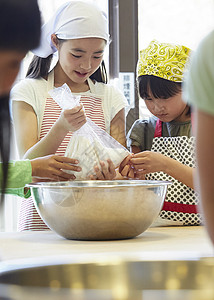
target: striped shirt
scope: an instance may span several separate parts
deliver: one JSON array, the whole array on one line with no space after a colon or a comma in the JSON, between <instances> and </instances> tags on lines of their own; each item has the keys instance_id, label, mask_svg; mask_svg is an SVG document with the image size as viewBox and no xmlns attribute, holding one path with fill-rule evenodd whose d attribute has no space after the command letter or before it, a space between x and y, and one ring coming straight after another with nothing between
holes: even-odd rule
<instances>
[{"instance_id":1,"label":"striped shirt","mask_svg":"<svg viewBox=\"0 0 214 300\"><path fill-rule=\"evenodd\" d=\"M26 199L22 199L18 227L18 231L31 230L38 231L45 230L49 230L49 228L44 222L39 215L35 207L32 197ZM102 107L102 100L98 97L88 95L82 95L80 101L83 105L85 110L86 115L93 121L101 128L105 131L105 122L104 115ZM46 101L42 124L40 134L40 140L49 132L53 125L59 117L62 110L58 104L49 96ZM58 149L56 153L58 155L64 155L72 133L70 131L65 137Z\"/></svg>"}]
</instances>

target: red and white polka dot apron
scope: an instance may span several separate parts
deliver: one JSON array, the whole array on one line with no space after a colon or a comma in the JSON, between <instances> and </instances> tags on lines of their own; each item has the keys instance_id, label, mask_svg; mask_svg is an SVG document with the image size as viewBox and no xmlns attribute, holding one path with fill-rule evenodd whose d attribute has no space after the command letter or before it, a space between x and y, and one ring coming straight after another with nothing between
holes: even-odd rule
<instances>
[{"instance_id":1,"label":"red and white polka dot apron","mask_svg":"<svg viewBox=\"0 0 214 300\"><path fill-rule=\"evenodd\" d=\"M31 230L49 230L49 228L43 221L40 217L34 205L32 197L26 199L22 199L19 217L18 226L18 231ZM47 95L44 112L40 133L40 139L42 139L49 131L60 115L62 110L56 102L48 95L48 91L54 88L54 73L53 71L48 75L47 88ZM102 97L96 96L93 92L93 85L89 85L91 93L83 94L80 101L83 103L86 115L100 127L106 131L104 114L102 104ZM65 137L58 149L56 153L58 155L64 155L72 133L70 131Z\"/></svg>"},{"instance_id":2,"label":"red and white polka dot apron","mask_svg":"<svg viewBox=\"0 0 214 300\"><path fill-rule=\"evenodd\" d=\"M154 172L146 175L146 179L153 180L163 180L170 181L174 184L169 185L166 197L160 216L163 219L168 219L168 220L181 222L185 225L198 225L202 223L202 219L197 209L198 205L198 199L193 189L180 182L169 175L162 172ZM192 167L195 167L194 155L195 143L195 138L193 137L188 138L187 136L167 137L162 137L162 123L158 118L156 125L154 138L152 144L151 151L158 152L164 155L174 159L185 165Z\"/></svg>"}]
</instances>

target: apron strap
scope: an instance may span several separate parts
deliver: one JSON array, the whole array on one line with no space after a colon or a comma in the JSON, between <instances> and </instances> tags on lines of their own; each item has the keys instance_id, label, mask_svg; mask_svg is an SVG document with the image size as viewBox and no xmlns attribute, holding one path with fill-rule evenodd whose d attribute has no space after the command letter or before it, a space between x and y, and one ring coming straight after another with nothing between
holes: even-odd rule
<instances>
[{"instance_id":1,"label":"apron strap","mask_svg":"<svg viewBox=\"0 0 214 300\"><path fill-rule=\"evenodd\" d=\"M156 125L155 129L154 138L159 137L163 136L162 135L162 121L159 119L157 119Z\"/></svg>"},{"instance_id":2,"label":"apron strap","mask_svg":"<svg viewBox=\"0 0 214 300\"><path fill-rule=\"evenodd\" d=\"M47 94L50 93L48 92L54 88L54 70L53 70L48 74L47 83Z\"/></svg>"},{"instance_id":3,"label":"apron strap","mask_svg":"<svg viewBox=\"0 0 214 300\"><path fill-rule=\"evenodd\" d=\"M192 131L193 135L195 132L195 128L194 115L195 114L191 113L191 119Z\"/></svg>"},{"instance_id":4,"label":"apron strap","mask_svg":"<svg viewBox=\"0 0 214 300\"><path fill-rule=\"evenodd\" d=\"M186 213L194 214L198 213L198 205L193 205L178 203L168 202L164 202L164 204L162 210L168 211L172 211Z\"/></svg>"},{"instance_id":5,"label":"apron strap","mask_svg":"<svg viewBox=\"0 0 214 300\"><path fill-rule=\"evenodd\" d=\"M162 135L162 121L159 119L157 119L156 125L155 129L154 138L157 137L161 137ZM191 118L192 130L194 133L194 115L195 114L191 113Z\"/></svg>"},{"instance_id":6,"label":"apron strap","mask_svg":"<svg viewBox=\"0 0 214 300\"><path fill-rule=\"evenodd\" d=\"M89 86L90 92L94 94L97 93L95 91L95 87L93 81L89 78L87 81Z\"/></svg>"}]
</instances>

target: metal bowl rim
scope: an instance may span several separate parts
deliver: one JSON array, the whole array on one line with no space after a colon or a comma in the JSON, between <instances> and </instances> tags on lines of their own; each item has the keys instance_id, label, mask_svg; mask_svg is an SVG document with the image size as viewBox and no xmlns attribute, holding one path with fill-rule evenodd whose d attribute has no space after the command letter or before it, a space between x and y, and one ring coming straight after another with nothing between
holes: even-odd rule
<instances>
[{"instance_id":1,"label":"metal bowl rim","mask_svg":"<svg viewBox=\"0 0 214 300\"><path fill-rule=\"evenodd\" d=\"M115 187L113 188L120 187L134 187L139 186L149 188L153 187L166 186L167 186L173 183L169 181L147 180L99 180L95 181L91 180L87 180L81 181L75 180L75 181L43 182L31 183L26 185L26 187L35 188L50 188L55 189L62 188L66 189L67 188L104 188Z\"/></svg>"}]
</instances>

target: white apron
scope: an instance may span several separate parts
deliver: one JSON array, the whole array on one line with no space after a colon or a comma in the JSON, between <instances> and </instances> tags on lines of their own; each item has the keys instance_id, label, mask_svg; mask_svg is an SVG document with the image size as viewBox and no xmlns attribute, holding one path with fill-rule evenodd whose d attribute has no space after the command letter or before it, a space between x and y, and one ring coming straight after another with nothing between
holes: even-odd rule
<instances>
[{"instance_id":1,"label":"white apron","mask_svg":"<svg viewBox=\"0 0 214 300\"><path fill-rule=\"evenodd\" d=\"M165 180L173 182L173 184L168 186L168 189L166 197L160 216L163 219L179 222L184 225L198 225L202 223L202 219L200 214L198 212L198 199L193 189L180 182L169 175L162 172L154 172L146 175L146 179L153 180ZM188 138L187 136L167 137L162 137L162 123L158 118L156 125L154 138L152 144L151 151L158 152L164 155L174 159L181 163L191 167L195 167L194 155L195 143L195 138L193 137Z\"/></svg>"},{"instance_id":2,"label":"white apron","mask_svg":"<svg viewBox=\"0 0 214 300\"><path fill-rule=\"evenodd\" d=\"M31 230L38 231L45 230L49 230L49 228L43 221L40 217L34 205L32 197L27 198L29 199L22 199L21 204L18 223L18 231ZM45 106L44 113L39 135L39 139L43 138L49 131L60 115L62 110L59 106L48 93L52 89L54 88L54 73L53 71L48 75L47 86L47 94ZM98 96L94 94L93 83L92 86L89 82L89 86L91 93L81 95L81 102L83 103L86 115L100 127L104 130L106 130L104 114L102 104L103 100L100 95ZM58 155L64 155L72 134L70 131L65 137L58 149L56 153Z\"/></svg>"}]
</instances>

